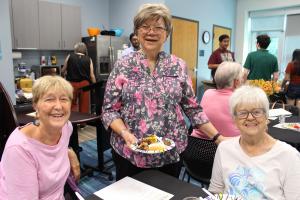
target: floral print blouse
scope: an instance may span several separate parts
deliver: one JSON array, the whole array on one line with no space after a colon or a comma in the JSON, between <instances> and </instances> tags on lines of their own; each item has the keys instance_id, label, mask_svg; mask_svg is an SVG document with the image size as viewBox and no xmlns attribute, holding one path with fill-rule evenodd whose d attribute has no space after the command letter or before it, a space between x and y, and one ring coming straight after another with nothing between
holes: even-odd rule
<instances>
[{"instance_id":1,"label":"floral print blouse","mask_svg":"<svg viewBox=\"0 0 300 200\"><path fill-rule=\"evenodd\" d=\"M133 164L138 167L145 168L151 168L160 167L167 164L178 162L180 158L179 154L184 151L187 144L187 136L188 130L184 118L184 112L190 120L193 126L200 124L207 123L208 119L197 102L192 87L192 83L187 74L187 66L183 60L175 56L160 52L158 58L154 71L151 73L146 55L139 51L123 57L116 62L107 82L102 111L102 122L107 129L115 119L121 118L129 130L134 134L137 139L141 139L146 135L154 134L163 138L168 138L174 141L176 145L175 149L163 153L153 154L148 154L132 151L125 143L124 139L116 133L111 133L111 145L118 154L127 159Z\"/></svg>"}]
</instances>

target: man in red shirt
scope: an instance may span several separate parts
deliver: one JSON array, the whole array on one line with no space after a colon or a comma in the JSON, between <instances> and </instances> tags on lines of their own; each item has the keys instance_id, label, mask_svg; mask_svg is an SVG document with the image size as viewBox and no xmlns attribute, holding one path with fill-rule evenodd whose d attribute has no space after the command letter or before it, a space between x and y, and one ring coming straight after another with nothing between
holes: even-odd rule
<instances>
[{"instance_id":1,"label":"man in red shirt","mask_svg":"<svg viewBox=\"0 0 300 200\"><path fill-rule=\"evenodd\" d=\"M224 34L219 37L219 48L214 51L211 55L208 61L208 68L211 69L211 75L214 81L214 75L217 68L223 61L231 61L231 62L235 61L234 57L234 53L226 49L228 48L230 39L228 35L226 34Z\"/></svg>"}]
</instances>

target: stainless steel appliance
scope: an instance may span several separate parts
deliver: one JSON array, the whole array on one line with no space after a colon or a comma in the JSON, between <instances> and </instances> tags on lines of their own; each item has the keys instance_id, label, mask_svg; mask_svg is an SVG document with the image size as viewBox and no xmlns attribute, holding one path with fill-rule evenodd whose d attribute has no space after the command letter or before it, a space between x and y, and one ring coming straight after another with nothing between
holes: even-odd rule
<instances>
[{"instance_id":1,"label":"stainless steel appliance","mask_svg":"<svg viewBox=\"0 0 300 200\"><path fill-rule=\"evenodd\" d=\"M97 80L102 80L107 78L112 69L114 64L117 59L118 54L117 51L123 49L123 44L127 44L128 42L128 38L126 37L120 37L104 35L97 35L99 36L87 37L83 37L82 40L86 45L88 50L88 54L91 58L93 62L94 66L94 72Z\"/></svg>"}]
</instances>

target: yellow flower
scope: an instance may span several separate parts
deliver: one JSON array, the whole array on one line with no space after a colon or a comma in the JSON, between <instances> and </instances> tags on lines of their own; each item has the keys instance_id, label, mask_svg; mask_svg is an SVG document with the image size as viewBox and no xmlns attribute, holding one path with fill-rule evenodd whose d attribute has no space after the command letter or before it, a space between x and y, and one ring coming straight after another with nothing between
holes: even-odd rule
<instances>
[{"instance_id":1,"label":"yellow flower","mask_svg":"<svg viewBox=\"0 0 300 200\"><path fill-rule=\"evenodd\" d=\"M260 80L249 80L247 81L249 85L251 85L259 87L264 90L265 93L269 96L275 93L278 93L280 90L280 84L274 81L265 81L262 79L258 79Z\"/></svg>"}]
</instances>

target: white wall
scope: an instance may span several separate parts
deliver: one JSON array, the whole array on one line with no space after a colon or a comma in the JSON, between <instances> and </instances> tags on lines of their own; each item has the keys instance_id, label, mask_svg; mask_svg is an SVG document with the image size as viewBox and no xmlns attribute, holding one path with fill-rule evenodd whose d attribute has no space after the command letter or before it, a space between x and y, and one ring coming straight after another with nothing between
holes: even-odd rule
<instances>
[{"instance_id":1,"label":"white wall","mask_svg":"<svg viewBox=\"0 0 300 200\"><path fill-rule=\"evenodd\" d=\"M235 53L237 61L244 63L245 60L248 52L248 46L250 39L250 34L248 34L249 29L249 25L248 21L249 11L266 10L282 8L288 7L299 6L300 4L300 0L237 0L237 4L236 13L237 13L236 22Z\"/></svg>"},{"instance_id":2,"label":"white wall","mask_svg":"<svg viewBox=\"0 0 300 200\"><path fill-rule=\"evenodd\" d=\"M10 19L9 8L9 0L0 0L0 25L1 29L0 34L0 50L2 53L2 57L0 60L0 80L8 92L13 102L14 104L15 102L15 96L14 92L15 88L14 83L13 64L12 59L12 54L11 33Z\"/></svg>"}]
</instances>

